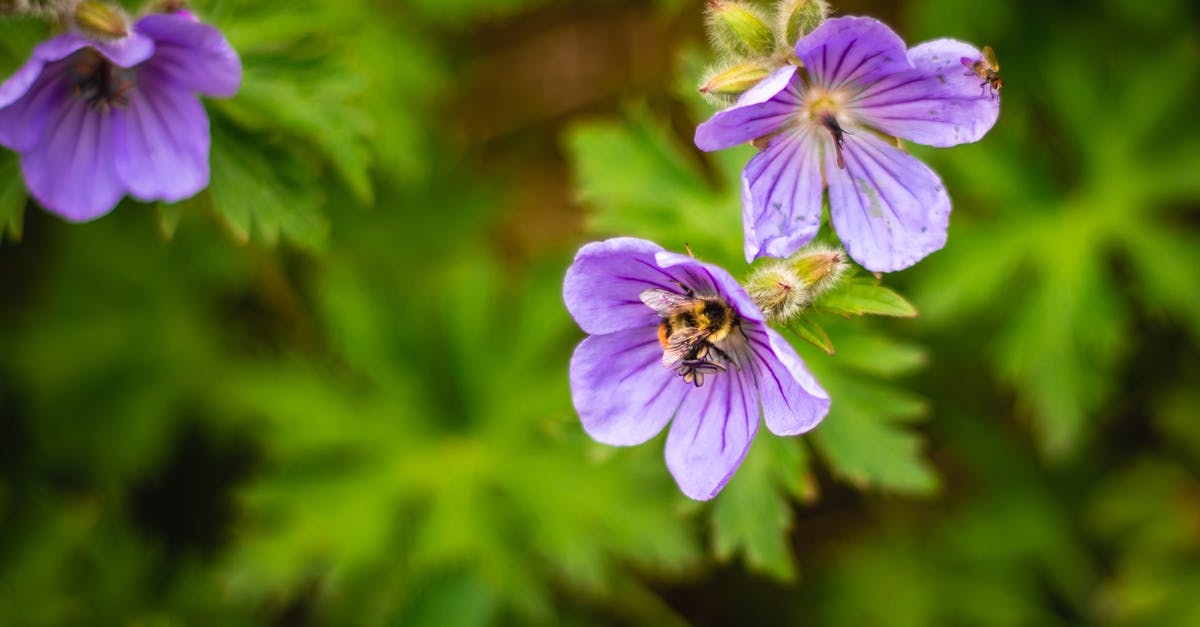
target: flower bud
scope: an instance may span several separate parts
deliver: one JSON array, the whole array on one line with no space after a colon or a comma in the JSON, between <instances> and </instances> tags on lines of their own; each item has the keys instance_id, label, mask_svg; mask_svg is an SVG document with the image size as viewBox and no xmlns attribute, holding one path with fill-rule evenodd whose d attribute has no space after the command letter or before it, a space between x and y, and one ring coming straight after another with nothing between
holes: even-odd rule
<instances>
[{"instance_id":1,"label":"flower bud","mask_svg":"<svg viewBox=\"0 0 1200 627\"><path fill-rule=\"evenodd\" d=\"M84 0L76 6L72 17L74 25L78 30L90 37L98 39L106 39L121 38L129 35L129 25L124 11L112 4L95 0Z\"/></svg>"},{"instance_id":2,"label":"flower bud","mask_svg":"<svg viewBox=\"0 0 1200 627\"><path fill-rule=\"evenodd\" d=\"M41 17L51 17L68 12L76 0L0 0L0 16L14 14Z\"/></svg>"},{"instance_id":3,"label":"flower bud","mask_svg":"<svg viewBox=\"0 0 1200 627\"><path fill-rule=\"evenodd\" d=\"M813 300L835 285L848 267L847 256L842 250L823 246L813 246L799 252L790 259L791 267L810 293Z\"/></svg>"},{"instance_id":4,"label":"flower bud","mask_svg":"<svg viewBox=\"0 0 1200 627\"><path fill-rule=\"evenodd\" d=\"M829 4L824 0L782 0L779 5L777 13L779 21L778 26L782 39L789 47L794 46L799 39L816 29L829 16Z\"/></svg>"},{"instance_id":5,"label":"flower bud","mask_svg":"<svg viewBox=\"0 0 1200 627\"><path fill-rule=\"evenodd\" d=\"M188 10L188 4L187 0L155 0L145 7L145 13L156 13L180 15L194 19L194 15Z\"/></svg>"},{"instance_id":6,"label":"flower bud","mask_svg":"<svg viewBox=\"0 0 1200 627\"><path fill-rule=\"evenodd\" d=\"M741 3L710 0L709 5L710 29L715 39L737 54L766 57L773 52L775 45L773 33L756 11Z\"/></svg>"},{"instance_id":7,"label":"flower bud","mask_svg":"<svg viewBox=\"0 0 1200 627\"><path fill-rule=\"evenodd\" d=\"M746 282L745 289L752 300L770 322L781 322L792 318L811 302L799 278L788 266L786 262L774 261L756 269Z\"/></svg>"},{"instance_id":8,"label":"flower bud","mask_svg":"<svg viewBox=\"0 0 1200 627\"><path fill-rule=\"evenodd\" d=\"M733 66L713 76L699 89L700 93L721 96L737 97L748 90L769 74L769 69L757 63L741 63Z\"/></svg>"},{"instance_id":9,"label":"flower bud","mask_svg":"<svg viewBox=\"0 0 1200 627\"><path fill-rule=\"evenodd\" d=\"M749 296L771 322L786 322L807 308L816 298L836 284L848 266L847 255L841 250L818 245L806 248L786 260L774 260L755 270L747 281L745 287Z\"/></svg>"}]
</instances>

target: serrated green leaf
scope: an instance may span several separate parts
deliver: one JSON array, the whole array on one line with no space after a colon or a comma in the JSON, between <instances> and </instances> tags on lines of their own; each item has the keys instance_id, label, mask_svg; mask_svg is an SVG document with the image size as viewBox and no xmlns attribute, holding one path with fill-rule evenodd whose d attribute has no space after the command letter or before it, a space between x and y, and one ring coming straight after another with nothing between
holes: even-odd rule
<instances>
[{"instance_id":1,"label":"serrated green leaf","mask_svg":"<svg viewBox=\"0 0 1200 627\"><path fill-rule=\"evenodd\" d=\"M713 531L713 549L717 558L727 562L740 552L750 568L785 581L796 578L796 566L787 539L792 523L791 508L778 490L772 489L780 479L780 472L790 476L788 483L798 484L805 471L803 456L788 452L788 446L794 451L799 450L794 441L775 438L759 438L736 475L716 499L711 512Z\"/></svg>"},{"instance_id":2,"label":"serrated green leaf","mask_svg":"<svg viewBox=\"0 0 1200 627\"><path fill-rule=\"evenodd\" d=\"M807 314L801 314L790 321L787 326L796 336L818 348L830 355L835 354L834 346L827 332Z\"/></svg>"},{"instance_id":3,"label":"serrated green leaf","mask_svg":"<svg viewBox=\"0 0 1200 627\"><path fill-rule=\"evenodd\" d=\"M928 357L926 349L914 344L902 342L883 335L860 332L856 334L849 334L839 342L840 348L838 358L841 364L871 374L883 377L894 377L918 370L927 363Z\"/></svg>"},{"instance_id":4,"label":"serrated green leaf","mask_svg":"<svg viewBox=\"0 0 1200 627\"><path fill-rule=\"evenodd\" d=\"M820 297L812 304L815 310L849 317L855 315L881 315L897 317L916 317L917 311L908 301L892 290L879 284L876 280L865 278L850 278Z\"/></svg>"},{"instance_id":5,"label":"serrated green leaf","mask_svg":"<svg viewBox=\"0 0 1200 627\"><path fill-rule=\"evenodd\" d=\"M921 438L906 424L925 415L926 404L921 398L901 388L840 369L841 362L831 365L816 362L810 365L832 399L830 413L811 436L834 475L861 488L871 488L917 495L929 495L938 487L937 476L921 452Z\"/></svg>"},{"instance_id":6,"label":"serrated green leaf","mask_svg":"<svg viewBox=\"0 0 1200 627\"><path fill-rule=\"evenodd\" d=\"M274 161L269 161L266 155L270 149L266 142L251 146L237 136L222 130L219 124L213 123L212 179L210 189L212 204L217 213L241 241L248 241L252 235L273 246L282 234L297 245L314 250L321 250L327 242L329 225L319 208L324 193L306 173L311 171L284 151L273 151Z\"/></svg>"},{"instance_id":7,"label":"serrated green leaf","mask_svg":"<svg viewBox=\"0 0 1200 627\"><path fill-rule=\"evenodd\" d=\"M1023 406L1032 411L1033 426L1044 452L1051 456L1062 456L1072 450L1095 409L1109 392L1105 385L1120 356L1129 345L1129 337L1122 333L1128 313L1109 282L1101 251L1101 243L1093 240L1084 223L1073 221L1074 234L1063 226L1056 233L1062 240L1053 257L1046 260L1043 276L1030 298L1014 311L1007 329L999 338L995 358L997 371L1023 393Z\"/></svg>"},{"instance_id":8,"label":"serrated green leaf","mask_svg":"<svg viewBox=\"0 0 1200 627\"><path fill-rule=\"evenodd\" d=\"M680 249L688 243L701 258L728 266L742 262L742 245L740 239L729 234L741 232L741 223L736 208L740 202L740 192L733 188L715 189L700 172L697 163L686 156L678 139L671 135L670 127L640 108L630 108L625 124L599 123L580 125L571 130L567 142L572 157L580 200L592 210L591 226L594 231L606 235L635 235L656 241L670 249Z\"/></svg>"},{"instance_id":9,"label":"serrated green leaf","mask_svg":"<svg viewBox=\"0 0 1200 627\"><path fill-rule=\"evenodd\" d=\"M938 487L937 475L922 457L920 438L915 434L869 413L831 410L831 414L814 434L818 448L827 459L835 475L862 489L875 487L897 492L918 495L931 495Z\"/></svg>"},{"instance_id":10,"label":"serrated green leaf","mask_svg":"<svg viewBox=\"0 0 1200 627\"><path fill-rule=\"evenodd\" d=\"M288 132L313 144L333 165L359 200L366 204L373 203L373 190L368 173L370 158L363 137L369 129L370 123L362 112L343 103L357 98L362 88L352 74L327 75L329 68L316 69L302 80L297 76L278 76L276 71L251 67L245 74L245 81L236 99L215 103L230 119L252 132Z\"/></svg>"}]
</instances>

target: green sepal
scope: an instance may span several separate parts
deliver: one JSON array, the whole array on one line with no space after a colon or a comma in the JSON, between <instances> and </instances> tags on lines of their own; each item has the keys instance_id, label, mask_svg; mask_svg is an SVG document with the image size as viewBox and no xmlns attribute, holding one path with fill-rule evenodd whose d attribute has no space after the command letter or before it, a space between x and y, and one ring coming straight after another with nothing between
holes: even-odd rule
<instances>
[{"instance_id":1,"label":"green sepal","mask_svg":"<svg viewBox=\"0 0 1200 627\"><path fill-rule=\"evenodd\" d=\"M816 29L828 16L828 4L822 0L801 0L790 2L784 2L779 5L780 17L784 19L782 23L782 38L789 47L794 46L799 39Z\"/></svg>"},{"instance_id":2,"label":"green sepal","mask_svg":"<svg viewBox=\"0 0 1200 627\"><path fill-rule=\"evenodd\" d=\"M15 158L9 163L0 163L0 239L6 236L10 241L18 242L22 239L23 227L23 219L28 196L23 184Z\"/></svg>"},{"instance_id":3,"label":"green sepal","mask_svg":"<svg viewBox=\"0 0 1200 627\"><path fill-rule=\"evenodd\" d=\"M787 327L798 337L830 355L835 353L834 346L827 332L807 314L803 313L794 317L788 322Z\"/></svg>"},{"instance_id":4,"label":"green sepal","mask_svg":"<svg viewBox=\"0 0 1200 627\"><path fill-rule=\"evenodd\" d=\"M736 97L741 95L758 83L770 73L768 68L758 63L742 63L733 66L713 76L699 88L700 93L722 96Z\"/></svg>"},{"instance_id":5,"label":"green sepal","mask_svg":"<svg viewBox=\"0 0 1200 627\"><path fill-rule=\"evenodd\" d=\"M179 203L174 203L170 204L160 202L155 204L155 211L158 221L159 231L165 240L172 240L183 215L183 206Z\"/></svg>"}]
</instances>

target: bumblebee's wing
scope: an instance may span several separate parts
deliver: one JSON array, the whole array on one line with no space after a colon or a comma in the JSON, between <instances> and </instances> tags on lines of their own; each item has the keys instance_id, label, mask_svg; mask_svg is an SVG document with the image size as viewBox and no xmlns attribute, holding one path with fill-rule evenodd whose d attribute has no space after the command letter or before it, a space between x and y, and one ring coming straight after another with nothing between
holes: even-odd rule
<instances>
[{"instance_id":1,"label":"bumblebee's wing","mask_svg":"<svg viewBox=\"0 0 1200 627\"><path fill-rule=\"evenodd\" d=\"M656 311L656 312L665 317L669 315L690 303L693 299L687 296L666 290L655 288L642 291L639 296L642 302Z\"/></svg>"},{"instance_id":2,"label":"bumblebee's wing","mask_svg":"<svg viewBox=\"0 0 1200 627\"><path fill-rule=\"evenodd\" d=\"M698 342L703 342L709 334L705 331L694 328L683 328L671 333L666 347L663 352L662 362L665 367L674 367L687 358L693 346Z\"/></svg>"},{"instance_id":3,"label":"bumblebee's wing","mask_svg":"<svg viewBox=\"0 0 1200 627\"><path fill-rule=\"evenodd\" d=\"M983 51L984 58L994 71L999 72L1000 68L994 51L991 46L984 46Z\"/></svg>"}]
</instances>

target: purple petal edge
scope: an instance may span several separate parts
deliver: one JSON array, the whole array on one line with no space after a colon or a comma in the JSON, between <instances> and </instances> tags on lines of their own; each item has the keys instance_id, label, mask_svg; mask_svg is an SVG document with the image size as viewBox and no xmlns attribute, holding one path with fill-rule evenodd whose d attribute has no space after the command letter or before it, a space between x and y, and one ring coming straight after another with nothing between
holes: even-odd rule
<instances>
[{"instance_id":1,"label":"purple petal edge","mask_svg":"<svg viewBox=\"0 0 1200 627\"><path fill-rule=\"evenodd\" d=\"M782 127L788 116L794 113L799 100L788 93L789 86L796 77L798 68L788 65L774 71L741 96L734 105L713 115L710 119L697 127L694 138L695 146L704 151L713 151L732 147L772 133Z\"/></svg>"}]
</instances>

